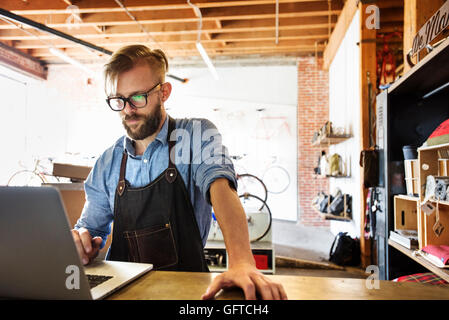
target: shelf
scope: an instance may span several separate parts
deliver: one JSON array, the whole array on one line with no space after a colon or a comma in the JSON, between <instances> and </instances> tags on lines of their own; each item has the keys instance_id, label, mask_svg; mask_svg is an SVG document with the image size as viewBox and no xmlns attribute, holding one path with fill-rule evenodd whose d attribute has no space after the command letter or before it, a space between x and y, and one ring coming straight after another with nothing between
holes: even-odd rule
<instances>
[{"instance_id":1,"label":"shelf","mask_svg":"<svg viewBox=\"0 0 449 320\"><path fill-rule=\"evenodd\" d=\"M352 218L343 216L338 216L328 213L324 213L318 210L312 205L313 210L319 214L323 219L328 220L332 220L343 221L347 222L352 221Z\"/></svg>"},{"instance_id":2,"label":"shelf","mask_svg":"<svg viewBox=\"0 0 449 320\"><path fill-rule=\"evenodd\" d=\"M319 178L323 179L328 178L351 178L351 176L350 175L346 176L348 175L338 175L340 176L331 175L321 176L323 175L316 174L316 177Z\"/></svg>"},{"instance_id":3,"label":"shelf","mask_svg":"<svg viewBox=\"0 0 449 320\"><path fill-rule=\"evenodd\" d=\"M342 217L331 214L327 214L320 212L319 213L320 215L323 219L328 220L332 220L343 221L347 222L352 221L352 219L347 217Z\"/></svg>"},{"instance_id":4,"label":"shelf","mask_svg":"<svg viewBox=\"0 0 449 320\"><path fill-rule=\"evenodd\" d=\"M431 91L436 89L448 82L449 69L441 66L449 66L449 39L445 39L447 40L444 42L430 53L421 61L398 80L394 82L387 92L396 96L406 95L409 96L413 96L419 99Z\"/></svg>"},{"instance_id":5,"label":"shelf","mask_svg":"<svg viewBox=\"0 0 449 320\"><path fill-rule=\"evenodd\" d=\"M428 146L423 146L418 148L417 151L425 151L429 150L444 149L449 149L449 143L445 143L447 144L443 144Z\"/></svg>"},{"instance_id":6,"label":"shelf","mask_svg":"<svg viewBox=\"0 0 449 320\"><path fill-rule=\"evenodd\" d=\"M439 268L433 265L429 262L423 258L419 256L414 256L413 253L414 250L411 250L389 239L388 244L407 256L426 268L427 269L432 272L444 279L445 281L449 282L449 270L445 270L441 268Z\"/></svg>"},{"instance_id":7,"label":"shelf","mask_svg":"<svg viewBox=\"0 0 449 320\"><path fill-rule=\"evenodd\" d=\"M325 146L337 144L342 142L352 137L351 135L328 135L317 139L319 140L312 143L312 146Z\"/></svg>"},{"instance_id":8,"label":"shelf","mask_svg":"<svg viewBox=\"0 0 449 320\"><path fill-rule=\"evenodd\" d=\"M431 202L435 204L439 203L438 204L440 205L449 206L449 201L438 201L434 199L430 199Z\"/></svg>"},{"instance_id":9,"label":"shelf","mask_svg":"<svg viewBox=\"0 0 449 320\"><path fill-rule=\"evenodd\" d=\"M394 196L400 199L411 201L419 202L420 200L418 196L402 195L401 193L400 195L396 195Z\"/></svg>"},{"instance_id":10,"label":"shelf","mask_svg":"<svg viewBox=\"0 0 449 320\"><path fill-rule=\"evenodd\" d=\"M326 175L326 178L351 178L351 176L341 175L340 176Z\"/></svg>"}]
</instances>

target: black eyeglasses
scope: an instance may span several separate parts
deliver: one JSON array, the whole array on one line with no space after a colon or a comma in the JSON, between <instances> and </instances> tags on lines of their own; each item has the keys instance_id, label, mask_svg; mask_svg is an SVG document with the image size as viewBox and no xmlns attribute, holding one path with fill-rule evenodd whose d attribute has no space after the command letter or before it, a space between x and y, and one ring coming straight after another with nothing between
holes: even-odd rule
<instances>
[{"instance_id":1,"label":"black eyeglasses","mask_svg":"<svg viewBox=\"0 0 449 320\"><path fill-rule=\"evenodd\" d=\"M146 106L148 101L148 95L154 90L161 87L162 83L159 83L144 93L135 94L127 98L123 97L107 97L106 101L110 108L114 111L120 111L124 109L127 101L131 107L138 108L142 108Z\"/></svg>"}]
</instances>

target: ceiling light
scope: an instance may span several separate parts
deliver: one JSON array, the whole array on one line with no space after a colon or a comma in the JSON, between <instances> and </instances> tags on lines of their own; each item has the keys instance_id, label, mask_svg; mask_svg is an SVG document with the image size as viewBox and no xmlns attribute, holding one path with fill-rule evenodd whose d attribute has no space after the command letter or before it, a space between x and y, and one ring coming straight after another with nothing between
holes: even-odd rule
<instances>
[{"instance_id":1,"label":"ceiling light","mask_svg":"<svg viewBox=\"0 0 449 320\"><path fill-rule=\"evenodd\" d=\"M73 65L83 70L87 73L92 77L95 77L96 75L94 71L88 68L84 65L78 61L72 58L67 55L62 51L54 47L52 47L48 49L52 54Z\"/></svg>"},{"instance_id":2,"label":"ceiling light","mask_svg":"<svg viewBox=\"0 0 449 320\"><path fill-rule=\"evenodd\" d=\"M205 50L201 43L202 42L196 42L196 47L209 69L216 81L217 79L218 81L218 75L216 70Z\"/></svg>"},{"instance_id":3,"label":"ceiling light","mask_svg":"<svg viewBox=\"0 0 449 320\"><path fill-rule=\"evenodd\" d=\"M190 2L190 0L187 0L187 3L193 8L195 15L199 18L198 27L198 32L196 44L196 47L200 54L202 58L208 67L213 76L215 80L218 80L218 74L213 64L204 48L201 43L201 39L202 21L202 15L200 9L195 5Z\"/></svg>"}]
</instances>

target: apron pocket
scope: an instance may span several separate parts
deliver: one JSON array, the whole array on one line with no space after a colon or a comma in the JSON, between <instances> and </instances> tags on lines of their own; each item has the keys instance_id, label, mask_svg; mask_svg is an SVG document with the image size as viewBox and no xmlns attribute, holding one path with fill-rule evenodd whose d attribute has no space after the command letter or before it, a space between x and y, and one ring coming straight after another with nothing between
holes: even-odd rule
<instances>
[{"instance_id":1,"label":"apron pocket","mask_svg":"<svg viewBox=\"0 0 449 320\"><path fill-rule=\"evenodd\" d=\"M133 262L148 263L153 264L154 269L159 269L178 264L178 258L175 245L171 227L170 224L160 226L156 226L134 231L125 231L123 234L127 242L129 251L129 261Z\"/></svg>"}]
</instances>

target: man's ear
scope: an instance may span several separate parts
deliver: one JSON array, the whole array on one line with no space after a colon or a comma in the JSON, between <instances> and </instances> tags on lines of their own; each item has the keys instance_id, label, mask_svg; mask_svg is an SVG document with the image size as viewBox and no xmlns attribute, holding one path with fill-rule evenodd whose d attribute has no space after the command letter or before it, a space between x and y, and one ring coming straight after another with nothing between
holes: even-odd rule
<instances>
[{"instance_id":1,"label":"man's ear","mask_svg":"<svg viewBox=\"0 0 449 320\"><path fill-rule=\"evenodd\" d=\"M169 97L171 93L172 87L171 83L169 82L165 82L161 88L160 91L160 97L162 102L165 102Z\"/></svg>"}]
</instances>

